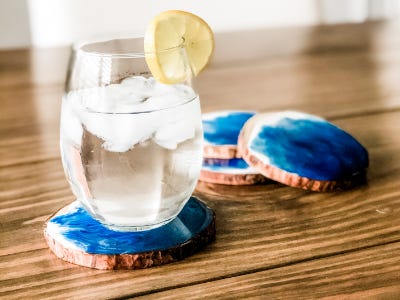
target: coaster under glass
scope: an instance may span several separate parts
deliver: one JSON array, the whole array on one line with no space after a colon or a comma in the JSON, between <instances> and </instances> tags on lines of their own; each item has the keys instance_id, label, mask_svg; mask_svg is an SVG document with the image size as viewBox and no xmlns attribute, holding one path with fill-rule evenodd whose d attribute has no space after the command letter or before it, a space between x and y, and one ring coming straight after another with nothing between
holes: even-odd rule
<instances>
[{"instance_id":1,"label":"coaster under glass","mask_svg":"<svg viewBox=\"0 0 400 300\"><path fill-rule=\"evenodd\" d=\"M75 264L98 269L134 269L145 268L164 264L179 260L191 255L203 248L215 238L215 215L213 211L197 198L192 196L177 217L170 222L154 229L142 231L115 231L108 228L92 217L87 212L77 200L60 210L47 221L44 228L44 234L49 247L59 258Z\"/></svg>"}]
</instances>

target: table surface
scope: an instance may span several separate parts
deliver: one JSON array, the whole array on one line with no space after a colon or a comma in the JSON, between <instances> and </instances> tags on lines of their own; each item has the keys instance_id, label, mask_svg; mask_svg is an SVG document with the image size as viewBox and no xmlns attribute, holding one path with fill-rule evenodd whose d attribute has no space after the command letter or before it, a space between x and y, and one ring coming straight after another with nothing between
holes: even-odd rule
<instances>
[{"instance_id":1,"label":"table surface","mask_svg":"<svg viewBox=\"0 0 400 300\"><path fill-rule=\"evenodd\" d=\"M56 49L0 51L0 299L98 299L142 297L151 299L242 298L246 297L292 299L326 298L347 299L371 298L388 299L400 298L400 41L399 23L366 23L368 24L326 27L261 30L217 35L215 58L208 70L198 78L196 85L200 95L204 112L219 109L244 109L264 111L294 109L323 116L352 134L369 150L370 162L367 184L345 192L325 193L309 192L272 182L257 186L233 187L199 182L195 193L216 211L217 219L217 239L204 250L182 261L159 267L132 271L100 271L77 266L58 259L48 250L42 232L44 221L58 209L74 200L63 173L58 146L60 102L68 50Z\"/></svg>"}]
</instances>

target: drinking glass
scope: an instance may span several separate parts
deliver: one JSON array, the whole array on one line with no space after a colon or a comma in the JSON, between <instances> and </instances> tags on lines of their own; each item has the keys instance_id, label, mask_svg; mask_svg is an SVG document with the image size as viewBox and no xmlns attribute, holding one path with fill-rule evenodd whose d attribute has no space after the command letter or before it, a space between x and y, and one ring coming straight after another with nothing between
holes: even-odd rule
<instances>
[{"instance_id":1,"label":"drinking glass","mask_svg":"<svg viewBox=\"0 0 400 300\"><path fill-rule=\"evenodd\" d=\"M190 197L198 180L202 159L202 130L199 97L191 85L191 73L186 57L185 48L181 46L162 50L163 54L181 58L175 62L179 68L184 69L187 74L183 82L175 84L163 84L154 79L146 63L146 56L157 55L161 53L143 53L143 39L116 39L111 40L81 43L75 46L69 66L66 84L66 90L62 100L60 131L60 141L62 161L66 176L73 192L84 208L96 219L111 229L121 231L135 231L152 229L167 223L176 217Z\"/></svg>"}]
</instances>

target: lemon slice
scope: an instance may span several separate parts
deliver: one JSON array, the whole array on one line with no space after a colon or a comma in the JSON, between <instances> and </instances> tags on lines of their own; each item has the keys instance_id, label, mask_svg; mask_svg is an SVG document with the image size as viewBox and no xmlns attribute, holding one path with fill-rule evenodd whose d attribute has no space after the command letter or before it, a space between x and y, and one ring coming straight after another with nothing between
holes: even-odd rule
<instances>
[{"instance_id":1,"label":"lemon slice","mask_svg":"<svg viewBox=\"0 0 400 300\"><path fill-rule=\"evenodd\" d=\"M213 32L207 23L199 17L188 12L173 10L163 12L154 17L147 28L144 40L145 58L152 74L159 82L171 84L185 81L192 76L197 76L205 67L208 63L213 52L214 46Z\"/></svg>"}]
</instances>

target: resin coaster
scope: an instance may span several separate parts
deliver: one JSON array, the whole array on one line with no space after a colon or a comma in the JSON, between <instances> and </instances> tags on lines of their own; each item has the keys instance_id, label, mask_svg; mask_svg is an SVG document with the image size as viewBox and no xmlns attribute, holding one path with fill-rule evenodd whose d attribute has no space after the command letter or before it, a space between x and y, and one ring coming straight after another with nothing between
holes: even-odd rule
<instances>
[{"instance_id":1,"label":"resin coaster","mask_svg":"<svg viewBox=\"0 0 400 300\"><path fill-rule=\"evenodd\" d=\"M172 221L160 227L148 231L125 232L110 230L99 222L91 217L81 205L76 201L60 210L45 223L44 234L49 247L59 258L75 264L98 269L140 269L165 264L182 259L193 254L215 239L215 215L213 211L195 197L191 197L179 215Z\"/></svg>"},{"instance_id":2,"label":"resin coaster","mask_svg":"<svg viewBox=\"0 0 400 300\"><path fill-rule=\"evenodd\" d=\"M219 184L232 185L250 185L264 182L268 179L262 175L257 171L248 165L244 160L239 158L227 159L222 159L204 158L202 168L200 175L200 180L206 182Z\"/></svg>"},{"instance_id":3,"label":"resin coaster","mask_svg":"<svg viewBox=\"0 0 400 300\"><path fill-rule=\"evenodd\" d=\"M255 114L254 112L244 111L218 111L214 112L208 113L202 115L202 119L204 134L204 152L203 150L204 157L211 158L229 159L239 157L237 153L237 142L240 131L246 121Z\"/></svg>"},{"instance_id":4,"label":"resin coaster","mask_svg":"<svg viewBox=\"0 0 400 300\"><path fill-rule=\"evenodd\" d=\"M281 112L260 114L253 117L247 121L242 130L239 138L238 147L246 162L262 174L271 179L292 186L314 191L331 191L337 189L346 189L366 181L366 170L368 166L368 154L366 150L359 142L346 132L321 118L311 115L297 112L285 111Z\"/></svg>"}]
</instances>

